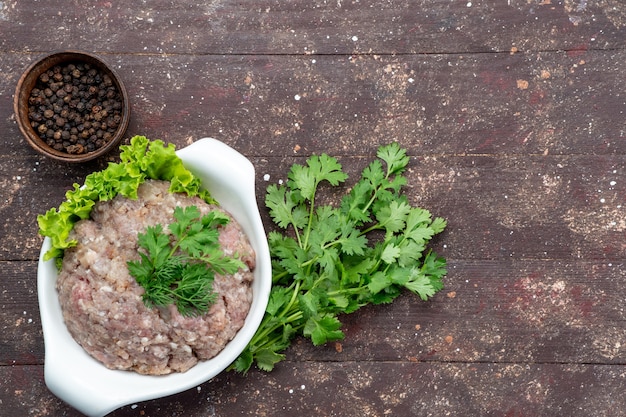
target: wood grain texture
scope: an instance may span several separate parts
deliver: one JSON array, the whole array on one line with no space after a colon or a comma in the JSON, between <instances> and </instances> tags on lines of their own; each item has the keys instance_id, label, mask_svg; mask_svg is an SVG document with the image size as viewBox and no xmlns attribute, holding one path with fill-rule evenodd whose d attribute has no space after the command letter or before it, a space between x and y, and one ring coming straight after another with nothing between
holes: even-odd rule
<instances>
[{"instance_id":1,"label":"wood grain texture","mask_svg":"<svg viewBox=\"0 0 626 417\"><path fill-rule=\"evenodd\" d=\"M406 192L412 203L427 208L435 215L447 218L450 226L441 239L447 245L442 254L451 259L503 259L604 260L618 264L624 257L626 249L620 239L626 227L626 203L624 199L624 157L608 155L590 156L575 155L567 156L534 155L528 156L473 155L463 156L431 156L413 155L408 171ZM99 168L97 163L82 168L67 168L63 175L54 174L57 164L31 157L12 159L24 168L21 175L11 171L0 173L0 181L4 182L4 204L0 205L7 237L0 242L1 251L8 260L34 260L38 255L42 239L37 234L36 215L60 204L73 183L82 184L87 170ZM280 157L251 157L256 169L258 203L263 204L267 185L285 180L291 163L304 163L304 157L288 156ZM341 192L346 193L373 156L339 157L350 177ZM273 227L266 211L262 214L267 227ZM327 199L340 197L339 193Z\"/></svg>"},{"instance_id":2,"label":"wood grain texture","mask_svg":"<svg viewBox=\"0 0 626 417\"><path fill-rule=\"evenodd\" d=\"M300 150L299 155L325 151L337 155L371 155L378 144L396 140L415 154L493 154L608 155L625 153L624 129L614 124L626 111L622 65L626 58L624 50L594 51L572 57L565 52L539 53L376 56L284 56L108 55L104 58L118 70L125 81L131 98L132 118L128 135L139 133L183 145L203 136L218 137L251 156L270 156L283 147ZM20 74L30 61L9 53L1 58L0 69L10 75L0 84L7 94L3 96L2 118L10 122L12 118L10 95ZM30 149L11 145L21 140L15 123L7 123L8 132L0 140L9 155L31 155Z\"/></svg>"},{"instance_id":3,"label":"wood grain texture","mask_svg":"<svg viewBox=\"0 0 626 417\"><path fill-rule=\"evenodd\" d=\"M445 289L429 302L423 302L416 297L406 294L390 305L364 308L353 314L340 317L347 337L344 341L316 348L303 339L286 353L290 361L328 361L340 363L344 361L454 362L533 363L571 363L624 364L625 348L621 342L626 336L624 325L626 314L620 306L624 276L622 265L605 262L592 262L513 260L451 261ZM44 359L43 344L36 295L32 287L37 265L33 262L0 262L0 269L9 285L0 300L4 312L0 319L3 343L0 347L0 363L4 365L23 365L42 364Z\"/></svg>"},{"instance_id":4,"label":"wood grain texture","mask_svg":"<svg viewBox=\"0 0 626 417\"><path fill-rule=\"evenodd\" d=\"M350 417L395 415L422 417L479 415L484 416L560 416L585 417L590 415L606 417L620 415L625 405L622 393L626 386L624 372L621 368L594 365L454 363L345 362L339 364L320 362L288 362L269 374L252 373L245 377L225 374L186 392L161 400L129 405L111 413L108 417L137 416L200 417L217 416L254 416L279 417L291 415L342 416ZM0 375L6 383L0 387L3 399L3 411L17 415L80 417L82 415L49 394L41 382L41 367L26 366L18 368L0 367Z\"/></svg>"},{"instance_id":5,"label":"wood grain texture","mask_svg":"<svg viewBox=\"0 0 626 417\"><path fill-rule=\"evenodd\" d=\"M81 166L58 163L36 154L21 138L11 109L15 84L26 67L43 54L59 49L82 49L97 53L120 73L129 91L132 109L128 138L138 133L183 147L204 136L217 137L249 157L256 169L258 203L263 207L266 186L285 180L289 167L323 151L337 157L350 177L341 191L322 192L321 201L333 203L350 187L381 145L395 140L410 154L406 191L410 201L448 219L448 228L432 242L432 248L449 260L446 288L427 303L405 293L391 305L364 308L341 319L347 339L316 348L301 338L286 352L287 360L270 373L254 370L244 376L228 372L182 394L120 408L110 417L165 416L297 415L344 416L625 416L626 314L622 305L625 297L626 165L626 5L620 0L479 0L187 1L153 0L149 2L8 0L0 2L0 274L0 414L23 416L80 416L48 392L43 379L44 348L36 296L36 268L42 239L37 233L36 216L63 201L65 192L91 172L118 158L116 153ZM266 210L261 212L267 230L275 229Z\"/></svg>"},{"instance_id":6,"label":"wood grain texture","mask_svg":"<svg viewBox=\"0 0 626 417\"><path fill-rule=\"evenodd\" d=\"M581 2L574 0L546 0L529 2L525 0L452 1L444 0L385 1L377 0L327 0L281 2L277 0L214 0L203 2L180 2L168 0L156 0L145 6L111 1L100 1L86 5L78 0L41 2L36 0L3 1L1 30L7 34L0 43L1 49L19 52L55 50L60 46L104 52L194 54L317 54L321 55L377 53L392 54L468 53L509 52L513 47L521 51L610 49L624 47L623 32L626 20L620 0L605 0L598 2Z\"/></svg>"}]
</instances>

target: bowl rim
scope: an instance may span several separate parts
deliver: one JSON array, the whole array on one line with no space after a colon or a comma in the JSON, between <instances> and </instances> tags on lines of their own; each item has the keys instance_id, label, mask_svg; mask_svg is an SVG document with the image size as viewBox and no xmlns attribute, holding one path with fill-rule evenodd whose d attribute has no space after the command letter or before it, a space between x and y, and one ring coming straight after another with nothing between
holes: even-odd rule
<instances>
[{"instance_id":1,"label":"bowl rim","mask_svg":"<svg viewBox=\"0 0 626 417\"><path fill-rule=\"evenodd\" d=\"M47 387L55 395L86 415L92 417L101 417L124 405L162 397L178 393L203 383L225 370L243 351L256 332L265 313L272 284L272 273L269 246L256 199L255 184L255 170L250 161L231 147L215 139L203 138L177 151L187 169L200 178L203 187L207 188L212 195L240 224L256 252L257 263L254 273L252 304L243 326L218 355L211 359L199 363L184 373L174 373L160 376L144 375L129 371L109 369L88 354L71 336L63 320L55 285L57 272L54 260L43 261L43 257L50 246L50 239L45 237L40 253L37 274L37 289L45 351L44 376Z\"/></svg>"},{"instance_id":2,"label":"bowl rim","mask_svg":"<svg viewBox=\"0 0 626 417\"><path fill-rule=\"evenodd\" d=\"M99 56L93 53L79 50L59 50L39 56L26 68L20 77L16 86L13 103L15 117L19 129L31 147L42 154L59 161L66 162L84 162L92 160L107 153L117 146L124 136L130 121L130 105L127 90L117 71ZM88 153L77 155L73 155L53 149L44 142L36 133L28 121L28 99L41 73L59 64L71 61L81 61L95 65L102 71L111 75L113 81L120 92L122 100L122 114L120 123L113 138L102 147Z\"/></svg>"}]
</instances>

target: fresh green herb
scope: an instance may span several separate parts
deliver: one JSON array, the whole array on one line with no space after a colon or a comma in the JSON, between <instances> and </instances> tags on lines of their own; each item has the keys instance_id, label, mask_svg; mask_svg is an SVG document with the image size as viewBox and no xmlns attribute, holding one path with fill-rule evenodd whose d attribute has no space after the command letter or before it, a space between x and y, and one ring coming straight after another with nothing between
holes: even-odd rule
<instances>
[{"instance_id":1,"label":"fresh green herb","mask_svg":"<svg viewBox=\"0 0 626 417\"><path fill-rule=\"evenodd\" d=\"M195 205L184 208L176 207L174 211L175 221L168 226L170 234L165 233L162 225L148 226L144 233L138 233L138 244L144 251L139 251L140 261L127 261L129 272L144 289L143 300L148 307L163 307L173 303L183 316L200 315L208 311L215 298L212 285L215 274L232 274L245 265L238 258L225 256L220 248L218 228L228 223L229 217L219 211L212 211L203 216Z\"/></svg>"},{"instance_id":2,"label":"fresh green herb","mask_svg":"<svg viewBox=\"0 0 626 417\"><path fill-rule=\"evenodd\" d=\"M319 184L326 181L335 187L348 178L338 161L324 154L310 157L305 166L295 164L291 168L286 186L269 185L265 201L273 220L280 228L289 229L283 234L273 231L268 236L273 265L273 286L265 316L258 330L245 350L230 368L246 373L255 362L260 369L268 371L285 356L281 352L288 347L295 336L302 335L311 339L315 346L344 338L338 315L352 312L367 304L389 303L406 288L425 301L443 287L442 279L446 272L445 260L424 249L427 243L435 234L444 230L447 222L441 218L433 218L427 210L411 206L400 190L407 183L403 173L409 161L406 151L394 143L380 148L374 161L362 173L362 177L344 197L338 207L315 204Z\"/></svg>"},{"instance_id":3,"label":"fresh green herb","mask_svg":"<svg viewBox=\"0 0 626 417\"><path fill-rule=\"evenodd\" d=\"M92 208L96 202L109 200L120 194L129 198L137 199L137 189L146 178L171 181L170 192L184 192L191 196L199 196L209 202L214 202L207 191L200 189L200 180L184 167L180 158L176 155L174 144L166 145L160 140L151 141L142 136L136 136L131 139L130 144L121 146L120 163L109 163L106 169L88 175L83 186L74 183L74 188L66 193L66 200L60 205L59 209L53 208L44 214L37 217L41 235L51 237L51 248L44 256L44 260L61 259L65 249L76 245L76 240L69 240L69 235L76 222L89 217Z\"/></svg>"}]
</instances>

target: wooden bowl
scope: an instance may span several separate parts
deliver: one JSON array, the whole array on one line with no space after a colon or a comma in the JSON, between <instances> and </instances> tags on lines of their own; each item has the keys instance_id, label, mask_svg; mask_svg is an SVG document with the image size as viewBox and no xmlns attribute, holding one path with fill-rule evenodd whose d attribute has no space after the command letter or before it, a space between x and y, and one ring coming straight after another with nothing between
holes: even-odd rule
<instances>
[{"instance_id":1,"label":"wooden bowl","mask_svg":"<svg viewBox=\"0 0 626 417\"><path fill-rule=\"evenodd\" d=\"M18 126L29 144L40 153L57 160L67 162L84 162L94 159L107 153L117 146L124 135L130 119L130 109L127 92L120 78L114 70L98 57L90 53L74 51L61 51L44 56L29 66L18 81L14 98L14 109ZM104 144L94 150L81 153L72 153L55 149L43 140L32 126L29 114L29 100L32 91L37 85L42 74L57 66L62 66L71 63L79 63L88 64L102 75L108 75L121 97L121 108L119 112L119 120L116 129L111 138L107 138Z\"/></svg>"}]
</instances>

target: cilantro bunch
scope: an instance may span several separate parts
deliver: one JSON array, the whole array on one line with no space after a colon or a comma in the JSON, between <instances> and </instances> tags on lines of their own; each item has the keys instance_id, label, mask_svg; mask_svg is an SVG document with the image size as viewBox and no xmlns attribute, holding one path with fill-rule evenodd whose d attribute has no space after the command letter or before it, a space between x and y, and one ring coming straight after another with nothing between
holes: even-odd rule
<instances>
[{"instance_id":1,"label":"cilantro bunch","mask_svg":"<svg viewBox=\"0 0 626 417\"><path fill-rule=\"evenodd\" d=\"M441 218L433 218L427 210L411 206L401 190L407 181L403 174L409 161L405 151L397 143L378 148L376 160L363 170L361 178L343 198L338 206L316 204L316 193L323 182L336 186L348 179L337 159L324 154L311 156L304 165L295 164L291 168L285 185L269 185L265 201L273 220L285 233L273 231L268 236L273 268L273 285L266 313L258 330L245 350L230 368L246 373L255 362L260 369L268 371L284 358L283 352L294 337L301 335L311 339L315 346L344 338L338 315L352 312L368 304L390 303L406 289L426 300L443 287L442 279L446 272L445 260L426 250L426 244L436 234L444 230L447 222Z\"/></svg>"},{"instance_id":2,"label":"cilantro bunch","mask_svg":"<svg viewBox=\"0 0 626 417\"><path fill-rule=\"evenodd\" d=\"M140 260L127 262L129 272L144 289L143 300L148 307L163 307L174 304L182 316L193 316L205 314L214 302L216 297L212 287L215 274L232 274L245 266L241 260L224 255L219 242L219 228L229 222L229 217L222 212L212 211L203 216L195 205L184 208L177 207L173 210L175 221L169 224L169 234L165 232L161 224L146 227L145 232L138 234L138 240Z\"/></svg>"}]
</instances>

